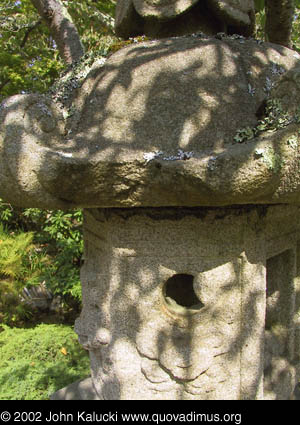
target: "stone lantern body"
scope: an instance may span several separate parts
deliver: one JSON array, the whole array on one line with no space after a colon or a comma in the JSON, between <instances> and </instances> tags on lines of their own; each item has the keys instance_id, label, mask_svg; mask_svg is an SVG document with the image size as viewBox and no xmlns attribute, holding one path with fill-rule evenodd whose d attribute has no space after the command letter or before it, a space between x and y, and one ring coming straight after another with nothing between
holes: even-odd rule
<instances>
[{"instance_id":1,"label":"stone lantern body","mask_svg":"<svg viewBox=\"0 0 300 425\"><path fill-rule=\"evenodd\" d=\"M85 252L82 272L83 310L74 327L81 343L90 353L92 379L73 385L53 397L107 399L291 399L299 376L299 173L299 55L286 48L233 36L211 37L197 35L131 44L93 67L79 87L74 89L64 104L41 95L16 96L5 101L1 109L1 196L14 204L51 208L83 207Z\"/></svg>"},{"instance_id":2,"label":"stone lantern body","mask_svg":"<svg viewBox=\"0 0 300 425\"><path fill-rule=\"evenodd\" d=\"M295 302L299 284L297 273L297 236L299 232L299 208L286 206L230 208L153 208L90 210L85 211L85 235L86 259L82 271L84 309L76 323L76 330L84 347L90 351L93 383L98 397L105 399L290 399L298 377L294 362L300 347L295 338Z\"/></svg>"}]
</instances>

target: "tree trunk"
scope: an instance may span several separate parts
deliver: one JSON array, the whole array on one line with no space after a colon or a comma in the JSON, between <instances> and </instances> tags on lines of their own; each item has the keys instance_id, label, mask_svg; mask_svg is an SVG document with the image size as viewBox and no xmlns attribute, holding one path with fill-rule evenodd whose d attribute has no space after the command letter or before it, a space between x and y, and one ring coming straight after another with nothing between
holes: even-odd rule
<instances>
[{"instance_id":1,"label":"tree trunk","mask_svg":"<svg viewBox=\"0 0 300 425\"><path fill-rule=\"evenodd\" d=\"M294 11L294 0L265 0L266 20L266 29L265 27L266 37L267 41L278 44L288 47L291 47L291 36L292 26Z\"/></svg>"},{"instance_id":2,"label":"tree trunk","mask_svg":"<svg viewBox=\"0 0 300 425\"><path fill-rule=\"evenodd\" d=\"M56 43L61 56L67 64L71 64L79 60L84 55L84 50L77 30L67 10L60 0L31 0L32 3L36 8L38 12L47 24Z\"/></svg>"}]
</instances>

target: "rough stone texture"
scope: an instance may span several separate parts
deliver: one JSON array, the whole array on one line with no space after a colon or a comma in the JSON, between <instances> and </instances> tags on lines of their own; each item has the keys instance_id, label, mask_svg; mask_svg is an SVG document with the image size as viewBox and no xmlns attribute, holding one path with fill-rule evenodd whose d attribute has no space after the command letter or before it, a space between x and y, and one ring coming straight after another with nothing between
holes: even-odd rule
<instances>
[{"instance_id":1,"label":"rough stone texture","mask_svg":"<svg viewBox=\"0 0 300 425\"><path fill-rule=\"evenodd\" d=\"M95 390L89 397L100 399L299 399L299 385L300 309L299 206L263 204L300 204L299 138L300 68L298 54L286 48L237 37L213 38L195 36L174 38L138 44L123 49L92 69L81 88L75 88L64 111L48 97L34 94L8 98L0 107L0 196L15 205L50 208L85 207L85 263L82 271L83 293L83 311L75 326L83 346L90 351L92 380ZM80 397L81 383L59 394L61 398Z\"/></svg>"},{"instance_id":2,"label":"rough stone texture","mask_svg":"<svg viewBox=\"0 0 300 425\"><path fill-rule=\"evenodd\" d=\"M136 10L141 16L146 17L156 17L163 20L173 18L182 13L186 11L196 3L199 1L197 0L131 0Z\"/></svg>"},{"instance_id":3,"label":"rough stone texture","mask_svg":"<svg viewBox=\"0 0 300 425\"><path fill-rule=\"evenodd\" d=\"M285 335L281 340L267 322L265 341L265 315L270 316L269 305L266 301L266 281L272 280L269 260L281 264L276 256L288 257L295 249L299 235L300 208L284 206L271 207L131 209L85 210L85 262L82 270L83 298L83 310L75 328L84 347L90 351L92 377L99 399L260 399L264 398L291 399L299 374L299 368L295 367L294 329L293 314L300 309L295 304L295 290L292 283L297 271L289 264L287 277L281 274L280 303L272 309L273 319ZM197 301L187 297L187 291L194 291ZM193 288L188 285L189 280L181 275L193 276ZM284 221L284 228L278 226L278 221ZM175 274L178 278L176 283L171 279ZM295 256L289 260L295 263Z\"/></svg>"},{"instance_id":4,"label":"rough stone texture","mask_svg":"<svg viewBox=\"0 0 300 425\"><path fill-rule=\"evenodd\" d=\"M153 38L158 38L189 34L201 31L208 35L216 34L221 31L231 34L235 33L249 36L253 34L255 23L254 3L253 0L212 0L205 1L201 0L118 0L116 9L115 28L117 35L126 38L133 36L144 34Z\"/></svg>"},{"instance_id":5,"label":"rough stone texture","mask_svg":"<svg viewBox=\"0 0 300 425\"><path fill-rule=\"evenodd\" d=\"M288 114L296 113L300 101L299 78L299 55L291 50L270 44L259 44L253 40L227 38L220 40L214 38L182 37L137 44L121 50L109 58L104 65L95 67L88 75L82 87L74 91L69 118L65 121L57 104L42 95L25 95L15 96L5 101L0 110L1 131L0 136L0 196L15 205L47 208L96 207L214 206L238 204L299 203L300 197L298 123L294 121L277 131L263 133L242 143L236 143L235 138L241 128L255 127L263 114L266 99L280 98Z\"/></svg>"},{"instance_id":6,"label":"rough stone texture","mask_svg":"<svg viewBox=\"0 0 300 425\"><path fill-rule=\"evenodd\" d=\"M99 397L97 395L91 378L90 377L83 380L76 381L68 386L57 391L51 395L50 400L56 401L59 400L99 400Z\"/></svg>"}]
</instances>

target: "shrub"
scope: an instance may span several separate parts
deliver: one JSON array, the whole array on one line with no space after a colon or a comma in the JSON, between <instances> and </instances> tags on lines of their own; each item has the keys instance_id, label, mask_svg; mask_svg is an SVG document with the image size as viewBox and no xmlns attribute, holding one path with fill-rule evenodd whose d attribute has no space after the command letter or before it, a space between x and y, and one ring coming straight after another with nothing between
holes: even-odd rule
<instances>
[{"instance_id":1,"label":"shrub","mask_svg":"<svg viewBox=\"0 0 300 425\"><path fill-rule=\"evenodd\" d=\"M38 269L32 259L34 252L33 237L33 233L29 232L25 233L23 232L17 233L13 232L9 232L0 224L0 321L7 323L12 323L17 320L21 320L29 316L31 312L30 306L20 303L20 295L25 285L34 280L39 274ZM38 260L42 264L42 257Z\"/></svg>"},{"instance_id":2,"label":"shrub","mask_svg":"<svg viewBox=\"0 0 300 425\"><path fill-rule=\"evenodd\" d=\"M58 210L48 212L46 219L39 233L39 237L42 243L46 244L47 251L51 257L48 267L44 269L43 279L44 279L48 288L56 295L61 295L66 302L72 297L79 302L81 301L81 287L79 274L82 254L83 250L82 229L82 214L81 210L66 212Z\"/></svg>"},{"instance_id":3,"label":"shrub","mask_svg":"<svg viewBox=\"0 0 300 425\"><path fill-rule=\"evenodd\" d=\"M10 328L4 324L0 336L0 400L47 400L52 393L79 379L87 377L90 371L89 366L89 359L87 353L79 344L76 336L71 327L64 325L49 325L43 324L30 329Z\"/></svg>"},{"instance_id":4,"label":"shrub","mask_svg":"<svg viewBox=\"0 0 300 425\"><path fill-rule=\"evenodd\" d=\"M11 206L0 199L0 219L6 226L6 238L15 239L17 234L30 234L29 238L32 243L32 249L28 250L25 244L22 249L18 249L18 254L22 259L23 278L17 282L15 276L10 276L10 289L17 285L21 290L25 286L37 285L43 282L53 295L61 296L66 312L73 309L78 310L81 302L81 289L79 273L83 248L82 233L82 212L78 210L65 212L59 210L55 211L43 210L32 208L23 209ZM12 319L16 322L23 319L25 310L29 314L28 308L20 303L19 293L15 292L14 297L6 297L6 304L2 311L10 310L9 314L1 315L6 324L12 324ZM4 284L0 281L0 292L4 290ZM5 264L2 269L6 276ZM2 247L0 243L0 257Z\"/></svg>"}]
</instances>

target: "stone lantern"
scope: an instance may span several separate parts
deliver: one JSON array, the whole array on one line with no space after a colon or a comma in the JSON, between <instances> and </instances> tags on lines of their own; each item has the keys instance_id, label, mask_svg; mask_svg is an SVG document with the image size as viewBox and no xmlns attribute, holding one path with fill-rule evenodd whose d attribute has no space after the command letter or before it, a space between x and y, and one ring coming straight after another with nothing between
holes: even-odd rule
<instances>
[{"instance_id":1,"label":"stone lantern","mask_svg":"<svg viewBox=\"0 0 300 425\"><path fill-rule=\"evenodd\" d=\"M116 7L115 30L117 35L126 39L133 36L142 35L146 35L152 38L158 38L190 34L201 31L207 35L211 35L221 32L229 34L239 34L245 36L253 36L255 27L255 9L253 0L208 0L204 1L200 0L118 0Z\"/></svg>"},{"instance_id":2,"label":"stone lantern","mask_svg":"<svg viewBox=\"0 0 300 425\"><path fill-rule=\"evenodd\" d=\"M300 56L296 53L283 47L235 36L213 37L194 35L132 44L93 67L80 87L73 90L64 115L56 102L43 95L15 96L6 100L1 109L0 193L3 198L16 205L46 208L84 207L84 264L82 270L83 309L74 326L81 343L90 353L92 379L63 390L63 398L74 398L73 389L84 398L107 399L291 399L299 376L300 209L299 146Z\"/></svg>"}]
</instances>

